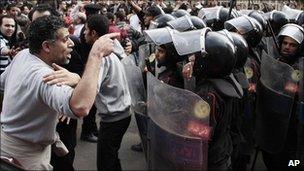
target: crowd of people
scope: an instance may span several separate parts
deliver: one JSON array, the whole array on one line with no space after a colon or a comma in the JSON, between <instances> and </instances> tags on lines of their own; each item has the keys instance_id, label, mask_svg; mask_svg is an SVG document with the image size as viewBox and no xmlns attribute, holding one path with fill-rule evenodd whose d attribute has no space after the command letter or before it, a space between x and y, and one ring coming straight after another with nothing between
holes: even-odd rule
<instances>
[{"instance_id":1,"label":"crowd of people","mask_svg":"<svg viewBox=\"0 0 304 171\"><path fill-rule=\"evenodd\" d=\"M140 111L145 116L143 120L136 118L142 142L132 146L132 150L145 152L149 170L163 169L168 170L246 170L255 158L254 151L262 151L263 160L268 170L304 170L304 96L303 92L304 52L304 14L299 3L291 2L284 3L279 10L268 4L248 6L245 10L240 2L220 3L215 0L193 2L184 1L146 1L142 0L110 1L63 1L40 1L36 4L24 2L6 3L0 9L0 61L1 159L12 158L15 165L27 170L74 170L73 164L75 155L77 120L83 119L81 136L81 140L97 144L97 170L122 170L118 154L124 134L129 126L132 114L138 112L138 105L144 106ZM161 136L161 131L173 135L201 140L199 144L183 142ZM197 155L188 155L183 152L171 154L166 147L195 151ZM195 103L192 110L186 109L189 116L185 118L182 103ZM182 134L175 132L168 125L178 125L184 130ZM300 161L296 167L290 167L290 161ZM156 119L161 117L170 118L167 123ZM130 67L141 72L135 77L136 72L130 73ZM96 115L100 116L100 126L96 125ZM164 145L155 149L154 141ZM174 94L176 88L181 94L174 96L169 94ZM159 135L149 132L161 129ZM190 98L195 94L199 102ZM147 142L147 134L151 137Z\"/></svg>"}]
</instances>

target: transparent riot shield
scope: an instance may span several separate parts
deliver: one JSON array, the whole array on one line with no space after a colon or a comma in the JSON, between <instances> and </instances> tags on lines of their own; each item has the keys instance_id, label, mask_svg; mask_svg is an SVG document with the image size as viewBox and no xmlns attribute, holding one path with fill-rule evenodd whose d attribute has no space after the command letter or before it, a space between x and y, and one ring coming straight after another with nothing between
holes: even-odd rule
<instances>
[{"instance_id":1,"label":"transparent riot shield","mask_svg":"<svg viewBox=\"0 0 304 171\"><path fill-rule=\"evenodd\" d=\"M127 58L127 55L124 50L124 49L120 43L117 39L114 39L114 48L113 53L121 59L125 58L126 56Z\"/></svg>"},{"instance_id":2,"label":"transparent riot shield","mask_svg":"<svg viewBox=\"0 0 304 171\"><path fill-rule=\"evenodd\" d=\"M280 56L279 51L276 46L274 41L272 37L263 37L263 40L265 44L267 49L266 48L267 52L266 53L270 56L276 58L276 59Z\"/></svg>"},{"instance_id":3,"label":"transparent riot shield","mask_svg":"<svg viewBox=\"0 0 304 171\"><path fill-rule=\"evenodd\" d=\"M150 67L146 65L147 61L152 60L153 56L153 55L155 52L156 47L154 43L148 43L144 44L140 46L139 45L138 58L138 67L143 71L144 71L145 66Z\"/></svg>"},{"instance_id":4,"label":"transparent riot shield","mask_svg":"<svg viewBox=\"0 0 304 171\"><path fill-rule=\"evenodd\" d=\"M259 146L264 150L271 153L276 153L280 151L283 147L285 142L288 130L289 119L292 111L295 94L297 92L298 78L298 74L292 67L273 58L264 53L262 57L261 68L261 74L260 81L257 87L257 98L256 121L256 141Z\"/></svg>"},{"instance_id":5,"label":"transparent riot shield","mask_svg":"<svg viewBox=\"0 0 304 171\"><path fill-rule=\"evenodd\" d=\"M158 80L150 73L147 74L148 93L147 106L149 119L148 126L148 164L149 170L207 170L208 142L210 135L209 119L210 107L208 103L203 100L197 95L189 91L170 86Z\"/></svg>"},{"instance_id":6,"label":"transparent riot shield","mask_svg":"<svg viewBox=\"0 0 304 171\"><path fill-rule=\"evenodd\" d=\"M128 57L121 60L122 64L123 63L128 83L128 85L130 92L132 103L131 102L132 109L135 115L140 136L145 154L146 154L147 145L147 121L146 98L146 93L143 80L142 73L141 69L139 67L135 66L132 60Z\"/></svg>"},{"instance_id":7,"label":"transparent riot shield","mask_svg":"<svg viewBox=\"0 0 304 171\"><path fill-rule=\"evenodd\" d=\"M0 91L0 111L2 111L2 107L3 99L3 95Z\"/></svg>"}]
</instances>

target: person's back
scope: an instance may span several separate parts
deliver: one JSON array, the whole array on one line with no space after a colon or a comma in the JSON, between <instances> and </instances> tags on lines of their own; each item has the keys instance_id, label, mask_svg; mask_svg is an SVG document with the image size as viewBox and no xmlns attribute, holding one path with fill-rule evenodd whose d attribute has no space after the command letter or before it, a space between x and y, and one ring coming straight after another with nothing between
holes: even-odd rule
<instances>
[{"instance_id":1,"label":"person's back","mask_svg":"<svg viewBox=\"0 0 304 171\"><path fill-rule=\"evenodd\" d=\"M128 127L131 119L130 112L131 99L125 74L125 71L122 64L117 56L112 53L110 56L103 59L101 63L100 72L98 82L98 89L99 91L96 97L95 104L98 113L101 117L100 127L99 129L97 147L97 166L98 170L121 170L121 167L118 156L118 151L122 142L122 138ZM86 43L92 44L109 31L108 24L109 24L108 19L104 16L96 14L98 15L92 15L87 21L84 34Z\"/></svg>"},{"instance_id":2,"label":"person's back","mask_svg":"<svg viewBox=\"0 0 304 171\"><path fill-rule=\"evenodd\" d=\"M99 91L101 92L97 94L95 102L95 106L97 107L97 112L101 117L103 122L110 122L117 121L121 119L125 118L130 115L129 111L131 103L130 93L129 91L125 73L123 66L118 57L114 56L112 57L108 57L103 60L99 80L100 88ZM121 115L117 115L118 112Z\"/></svg>"}]
</instances>

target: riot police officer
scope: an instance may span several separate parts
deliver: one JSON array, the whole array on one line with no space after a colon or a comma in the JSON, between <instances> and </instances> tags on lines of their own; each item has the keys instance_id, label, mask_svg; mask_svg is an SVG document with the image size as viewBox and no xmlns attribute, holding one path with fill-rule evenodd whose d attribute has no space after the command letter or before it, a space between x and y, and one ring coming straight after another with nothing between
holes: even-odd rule
<instances>
[{"instance_id":1,"label":"riot police officer","mask_svg":"<svg viewBox=\"0 0 304 171\"><path fill-rule=\"evenodd\" d=\"M260 42L263 36L263 32L261 24L256 20L248 16L243 16L230 20L225 23L225 28L231 31L237 32L244 37L248 44L249 51L247 60L244 66L244 71L246 75L249 84L247 89L244 89L244 95L243 104L244 109L242 112L242 122L243 122L241 130L244 137L244 141L240 144L239 148L239 152L238 156L235 156L236 160L234 167L234 169L240 169L245 167L249 163L254 150L254 141L253 137L254 127L255 107L256 101L256 87L259 77L259 65L261 57L259 51L256 47Z\"/></svg>"},{"instance_id":2,"label":"riot police officer","mask_svg":"<svg viewBox=\"0 0 304 171\"><path fill-rule=\"evenodd\" d=\"M229 16L229 9L221 6L214 6L216 7L204 8L203 8L199 11L198 16L198 17L203 19L207 24L207 26L212 28L212 30L217 31L224 29L224 25L225 21L232 19L237 17L239 15L233 9L230 14Z\"/></svg>"},{"instance_id":3,"label":"riot police officer","mask_svg":"<svg viewBox=\"0 0 304 171\"><path fill-rule=\"evenodd\" d=\"M181 75L182 66L177 63L185 59L185 57L179 56L176 51L174 47L173 43L166 43L168 44L161 45L156 47L156 52L155 54L157 62L157 67L161 67L163 66L166 68L162 72L158 74L158 78L168 84L176 87L183 88L184 88L184 83L182 73Z\"/></svg>"},{"instance_id":4,"label":"riot police officer","mask_svg":"<svg viewBox=\"0 0 304 171\"><path fill-rule=\"evenodd\" d=\"M258 86L258 91L256 126L256 140L261 149L262 149L263 159L268 170L303 170L303 163L299 165L290 164L290 161L296 160L303 161L304 157L304 144L303 139L304 135L303 128L303 89L302 85L303 79L303 56L300 54L304 47L301 47L304 37L304 32L303 28L295 24L285 24L282 28L278 35L280 46L280 56L277 60L268 56L263 57L261 68L261 77Z\"/></svg>"},{"instance_id":5,"label":"riot police officer","mask_svg":"<svg viewBox=\"0 0 304 171\"><path fill-rule=\"evenodd\" d=\"M212 133L210 137L208 152L208 170L227 170L231 169L231 164L232 142L230 131L232 115L233 115L233 98L241 98L243 94L241 89L235 88L240 86L235 80L231 73L236 61L234 44L225 36L219 33L211 31L209 27L203 29L180 33L173 33L173 42L179 55L194 54L195 58L193 69L193 75L196 79L196 87L195 92L210 105L210 118L209 123L212 128ZM219 54L219 49L221 50Z\"/></svg>"},{"instance_id":6,"label":"riot police officer","mask_svg":"<svg viewBox=\"0 0 304 171\"><path fill-rule=\"evenodd\" d=\"M228 32L227 30L223 30L218 33L220 33L228 37L234 44L236 48L236 63L232 72L238 83L240 84L244 94L242 98L233 98L234 110L233 110L231 130L231 136L233 144L232 163L232 169L237 171L246 170L249 163L250 163L250 159L252 151L253 143L254 143L252 135L253 129L252 131L253 125L251 116L245 115L245 107L248 97L248 91L249 83L244 71L244 66L246 62L249 55L249 49L248 45L246 41L242 36L238 34L233 32Z\"/></svg>"}]
</instances>

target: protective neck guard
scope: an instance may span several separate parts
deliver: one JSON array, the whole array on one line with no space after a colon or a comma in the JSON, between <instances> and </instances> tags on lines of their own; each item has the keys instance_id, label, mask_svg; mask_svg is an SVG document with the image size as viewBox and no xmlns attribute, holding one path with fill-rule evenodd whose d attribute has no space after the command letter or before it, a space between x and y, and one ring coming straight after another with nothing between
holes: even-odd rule
<instances>
[{"instance_id":1,"label":"protective neck guard","mask_svg":"<svg viewBox=\"0 0 304 171\"><path fill-rule=\"evenodd\" d=\"M243 90L241 85L238 83L233 75L234 74L231 74L225 78L217 79L209 79L213 84L218 91L222 94L229 97L242 98L243 94Z\"/></svg>"}]
</instances>

